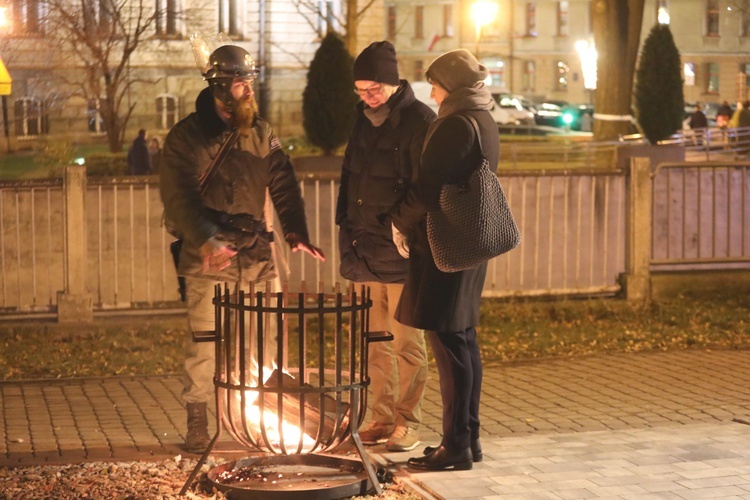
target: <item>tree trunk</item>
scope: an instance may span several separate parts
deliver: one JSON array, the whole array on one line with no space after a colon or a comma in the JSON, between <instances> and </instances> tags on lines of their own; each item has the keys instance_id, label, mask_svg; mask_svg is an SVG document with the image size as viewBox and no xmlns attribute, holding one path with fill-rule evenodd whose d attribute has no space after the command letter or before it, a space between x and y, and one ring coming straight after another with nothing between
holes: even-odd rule
<instances>
[{"instance_id":1,"label":"tree trunk","mask_svg":"<svg viewBox=\"0 0 750 500\"><path fill-rule=\"evenodd\" d=\"M358 9L358 0L346 0L346 13L344 41L346 49L352 57L358 56L357 45L358 19L357 7Z\"/></svg>"},{"instance_id":2,"label":"tree trunk","mask_svg":"<svg viewBox=\"0 0 750 500\"><path fill-rule=\"evenodd\" d=\"M598 53L597 72L597 88L595 97L594 140L605 140L616 139L619 135L631 133L631 120L632 112L632 95L636 61L638 53L645 0L594 0L591 5L595 44Z\"/></svg>"}]
</instances>

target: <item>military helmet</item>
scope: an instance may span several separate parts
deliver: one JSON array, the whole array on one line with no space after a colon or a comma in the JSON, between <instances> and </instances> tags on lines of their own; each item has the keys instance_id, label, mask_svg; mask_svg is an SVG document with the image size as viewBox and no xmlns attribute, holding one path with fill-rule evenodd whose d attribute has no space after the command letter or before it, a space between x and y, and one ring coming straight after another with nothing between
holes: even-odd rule
<instances>
[{"instance_id":1,"label":"military helmet","mask_svg":"<svg viewBox=\"0 0 750 500\"><path fill-rule=\"evenodd\" d=\"M204 78L208 80L219 78L227 78L255 76L257 72L254 61L248 52L244 49L238 46L232 45L223 45L212 52L209 58L208 64L208 68L203 74Z\"/></svg>"}]
</instances>

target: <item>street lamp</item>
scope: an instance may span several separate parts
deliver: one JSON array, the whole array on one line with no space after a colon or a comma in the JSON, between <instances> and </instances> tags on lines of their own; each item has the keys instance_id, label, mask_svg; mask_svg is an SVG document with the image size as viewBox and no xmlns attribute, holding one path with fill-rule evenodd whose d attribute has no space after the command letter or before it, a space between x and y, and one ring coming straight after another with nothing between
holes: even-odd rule
<instances>
[{"instance_id":1,"label":"street lamp","mask_svg":"<svg viewBox=\"0 0 750 500\"><path fill-rule=\"evenodd\" d=\"M475 24L476 34L475 56L479 61L479 45L482 33L482 27L493 22L497 15L499 8L497 2L485 0L477 0L472 4L471 9L472 18Z\"/></svg>"}]
</instances>

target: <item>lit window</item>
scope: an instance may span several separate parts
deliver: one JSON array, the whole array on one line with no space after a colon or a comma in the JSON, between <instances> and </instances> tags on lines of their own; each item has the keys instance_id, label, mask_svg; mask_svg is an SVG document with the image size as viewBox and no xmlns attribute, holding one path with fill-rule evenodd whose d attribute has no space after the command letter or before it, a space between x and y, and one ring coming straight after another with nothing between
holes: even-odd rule
<instances>
[{"instance_id":1,"label":"lit window","mask_svg":"<svg viewBox=\"0 0 750 500\"><path fill-rule=\"evenodd\" d=\"M570 71L569 67L565 61L557 61L555 64L555 90L560 91L567 91L568 87L569 79L570 75Z\"/></svg>"},{"instance_id":2,"label":"lit window","mask_svg":"<svg viewBox=\"0 0 750 500\"><path fill-rule=\"evenodd\" d=\"M453 4L443 4L443 37L454 37L453 16Z\"/></svg>"},{"instance_id":3,"label":"lit window","mask_svg":"<svg viewBox=\"0 0 750 500\"><path fill-rule=\"evenodd\" d=\"M160 128L167 130L174 126L179 119L178 112L178 99L176 96L168 94L162 94L156 97L156 105L157 117Z\"/></svg>"},{"instance_id":4,"label":"lit window","mask_svg":"<svg viewBox=\"0 0 750 500\"><path fill-rule=\"evenodd\" d=\"M558 1L557 4L557 16L558 36L568 36L569 34L568 16L569 12L569 1Z\"/></svg>"},{"instance_id":5,"label":"lit window","mask_svg":"<svg viewBox=\"0 0 750 500\"><path fill-rule=\"evenodd\" d=\"M246 8L244 0L219 0L218 9L218 31L225 33L234 39L241 39L244 35L244 15Z\"/></svg>"},{"instance_id":6,"label":"lit window","mask_svg":"<svg viewBox=\"0 0 750 500\"><path fill-rule=\"evenodd\" d=\"M719 63L706 63L706 93L713 94L719 94Z\"/></svg>"},{"instance_id":7,"label":"lit window","mask_svg":"<svg viewBox=\"0 0 750 500\"><path fill-rule=\"evenodd\" d=\"M505 78L505 62L501 59L490 57L483 59L483 63L488 67L489 75L486 85L504 88L506 87Z\"/></svg>"},{"instance_id":8,"label":"lit window","mask_svg":"<svg viewBox=\"0 0 750 500\"><path fill-rule=\"evenodd\" d=\"M179 0L156 0L155 7L155 29L157 36L177 36L181 34L183 30L179 18L181 7Z\"/></svg>"},{"instance_id":9,"label":"lit window","mask_svg":"<svg viewBox=\"0 0 750 500\"><path fill-rule=\"evenodd\" d=\"M397 9L395 5L388 5L387 8L387 39L392 41L396 39L397 29Z\"/></svg>"},{"instance_id":10,"label":"lit window","mask_svg":"<svg viewBox=\"0 0 750 500\"><path fill-rule=\"evenodd\" d=\"M14 105L15 123L15 132L17 137L32 137L48 133L48 122L44 102L40 99L28 97L24 97L15 101Z\"/></svg>"},{"instance_id":11,"label":"lit window","mask_svg":"<svg viewBox=\"0 0 750 500\"><path fill-rule=\"evenodd\" d=\"M706 36L719 36L719 0L707 0L706 5Z\"/></svg>"},{"instance_id":12,"label":"lit window","mask_svg":"<svg viewBox=\"0 0 750 500\"><path fill-rule=\"evenodd\" d=\"M424 36L424 5L416 5L414 13L414 38L418 39L422 39Z\"/></svg>"},{"instance_id":13,"label":"lit window","mask_svg":"<svg viewBox=\"0 0 750 500\"><path fill-rule=\"evenodd\" d=\"M523 87L524 91L534 91L536 87L536 65L534 61L526 61L524 64L523 83Z\"/></svg>"},{"instance_id":14,"label":"lit window","mask_svg":"<svg viewBox=\"0 0 750 500\"><path fill-rule=\"evenodd\" d=\"M536 6L535 2L527 2L526 7L526 36L537 36L536 25Z\"/></svg>"},{"instance_id":15,"label":"lit window","mask_svg":"<svg viewBox=\"0 0 750 500\"><path fill-rule=\"evenodd\" d=\"M11 9L12 27L13 33L26 34L34 34L39 35L44 34L43 24L43 20L47 13L46 9L47 3L40 0L12 0Z\"/></svg>"},{"instance_id":16,"label":"lit window","mask_svg":"<svg viewBox=\"0 0 750 500\"><path fill-rule=\"evenodd\" d=\"M685 86L695 86L695 68L694 63L688 63L684 63L683 68L683 77Z\"/></svg>"}]
</instances>

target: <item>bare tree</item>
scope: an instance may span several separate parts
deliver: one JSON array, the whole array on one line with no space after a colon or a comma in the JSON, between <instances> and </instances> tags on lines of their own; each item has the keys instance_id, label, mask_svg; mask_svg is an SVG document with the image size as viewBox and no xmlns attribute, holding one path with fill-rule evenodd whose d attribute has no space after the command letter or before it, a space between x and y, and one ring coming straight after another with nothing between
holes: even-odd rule
<instances>
[{"instance_id":1,"label":"bare tree","mask_svg":"<svg viewBox=\"0 0 750 500\"><path fill-rule=\"evenodd\" d=\"M61 56L60 67L65 69L63 78L73 89L74 93L89 102L96 102L108 141L109 151L121 152L126 127L135 106L127 101L128 91L137 81L128 70L130 59L142 44L158 16L151 3L147 4L142 0L47 0L49 15L47 21L49 32L57 44Z\"/></svg>"},{"instance_id":2,"label":"bare tree","mask_svg":"<svg viewBox=\"0 0 750 500\"><path fill-rule=\"evenodd\" d=\"M293 3L299 13L303 15L313 30L317 31L318 19L326 23L327 31L333 31L338 33L343 38L347 51L355 58L357 54L357 49L358 27L365 14L374 4L376 0L365 0L359 9L359 0L346 0L343 14L339 17L332 12L328 11L328 2L321 2L314 0L293 0ZM340 28L336 30L334 24Z\"/></svg>"},{"instance_id":3,"label":"bare tree","mask_svg":"<svg viewBox=\"0 0 750 500\"><path fill-rule=\"evenodd\" d=\"M598 80L595 101L594 139L599 140L613 139L630 132L631 122L628 117L632 114L632 100L634 75L640 40L645 0L593 0L591 5L595 44L598 52L597 69Z\"/></svg>"}]
</instances>

